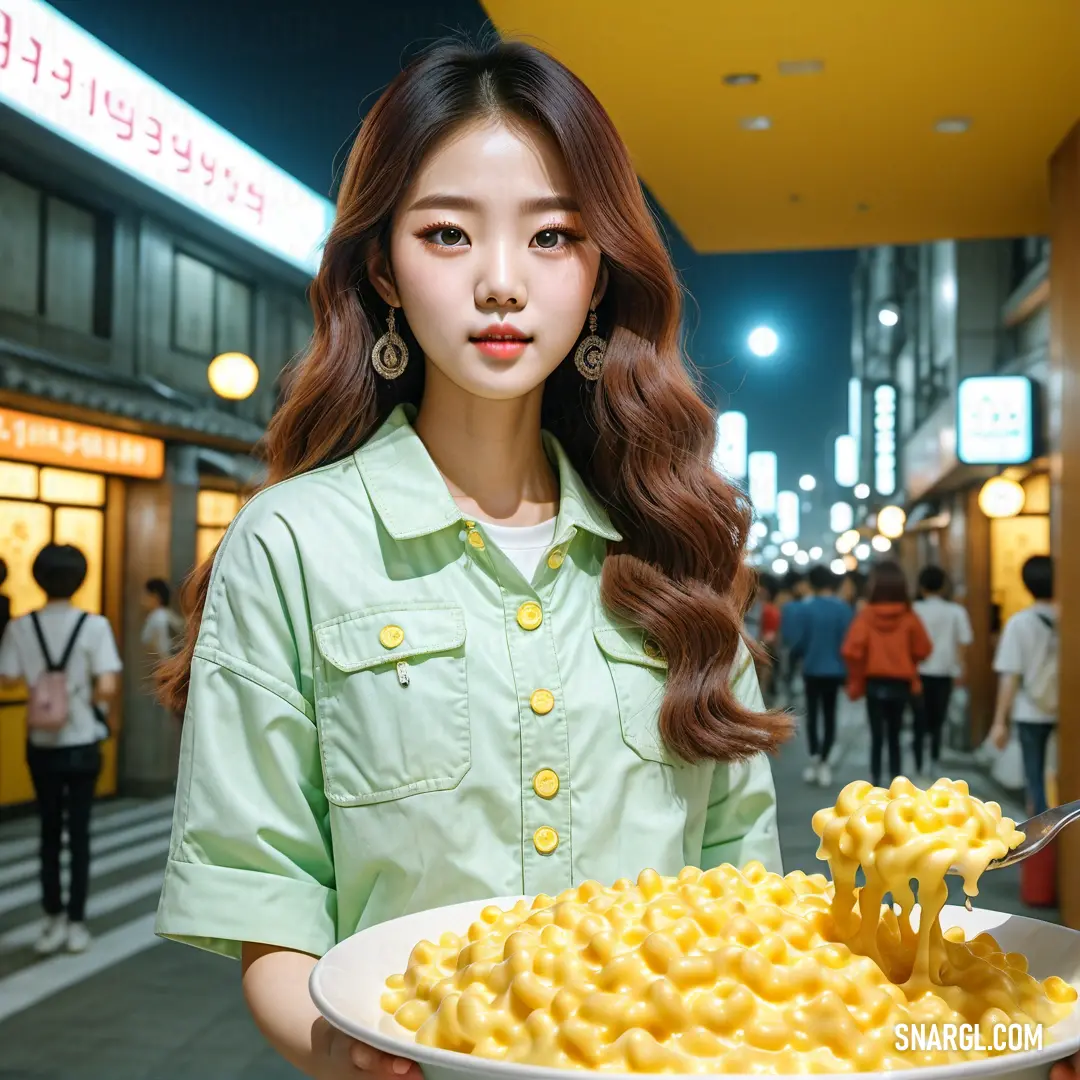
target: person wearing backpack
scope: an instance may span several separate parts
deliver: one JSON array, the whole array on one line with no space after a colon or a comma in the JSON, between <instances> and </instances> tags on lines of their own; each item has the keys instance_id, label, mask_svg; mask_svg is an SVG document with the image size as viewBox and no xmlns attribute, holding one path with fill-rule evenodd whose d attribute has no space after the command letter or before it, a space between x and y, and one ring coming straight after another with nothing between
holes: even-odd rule
<instances>
[{"instance_id":1,"label":"person wearing backpack","mask_svg":"<svg viewBox=\"0 0 1080 1080\"><path fill-rule=\"evenodd\" d=\"M87 560L75 546L48 544L36 556L31 573L48 600L43 608L10 621L0 642L0 687L24 681L29 688L27 760L35 792L40 819L41 889L46 922L34 949L43 956L65 947L71 952L83 952L92 942L85 920L90 864L89 825L96 782L101 766L100 742L108 736L107 707L118 691L122 665L108 620L76 608L70 601L87 577ZM66 911L61 894L61 849L65 815L70 851L70 884Z\"/></svg>"},{"instance_id":2,"label":"person wearing backpack","mask_svg":"<svg viewBox=\"0 0 1080 1080\"><path fill-rule=\"evenodd\" d=\"M989 738L1000 751L1008 744L1010 724L1014 725L1021 752L1032 814L1038 814L1048 809L1045 784L1047 745L1057 723L1058 701L1058 650L1057 609L1054 600L1052 557L1038 554L1028 559L1022 567L1022 581L1035 602L1032 606L1013 615L1006 623L997 648L994 667L999 676L997 701Z\"/></svg>"}]
</instances>

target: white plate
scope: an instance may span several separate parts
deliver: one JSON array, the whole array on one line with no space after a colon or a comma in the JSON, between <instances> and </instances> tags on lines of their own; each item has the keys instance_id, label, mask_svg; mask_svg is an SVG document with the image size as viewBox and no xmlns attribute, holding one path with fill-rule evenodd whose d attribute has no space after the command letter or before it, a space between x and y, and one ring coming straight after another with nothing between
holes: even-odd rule
<instances>
[{"instance_id":1,"label":"white plate","mask_svg":"<svg viewBox=\"0 0 1080 1080\"><path fill-rule=\"evenodd\" d=\"M387 977L405 971L412 948L422 939L437 941L444 932L464 933L486 905L511 908L520 896L454 905L410 915L365 929L335 946L318 963L311 974L310 991L314 1002L331 1024L353 1037L386 1052L420 1063L426 1080L458 1080L463 1077L485 1077L494 1080L567 1080L580 1071L506 1063L415 1044L414 1036L380 1007ZM1031 974L1040 980L1054 974L1080 987L1080 931L1019 916L949 905L942 911L942 927L961 926L968 938L988 930L1005 951L1022 953L1029 959ZM1045 1080L1050 1064L1080 1049L1080 1002L1072 1013L1048 1033L1042 1050L1021 1052L956 1065L918 1068L918 1080L951 1080L961 1072L966 1080L992 1076L1002 1080ZM602 1073L604 1077L641 1080L640 1074ZM860 1073L861 1077L895 1078L895 1073ZM814 1080L841 1080L837 1077L816 1076Z\"/></svg>"}]
</instances>

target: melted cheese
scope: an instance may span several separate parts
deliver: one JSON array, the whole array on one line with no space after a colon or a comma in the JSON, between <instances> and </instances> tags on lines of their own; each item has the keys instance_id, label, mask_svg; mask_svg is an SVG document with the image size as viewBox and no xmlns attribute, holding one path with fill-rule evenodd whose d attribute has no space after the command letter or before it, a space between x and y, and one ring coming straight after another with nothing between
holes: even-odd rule
<instances>
[{"instance_id":1,"label":"melted cheese","mask_svg":"<svg viewBox=\"0 0 1080 1080\"><path fill-rule=\"evenodd\" d=\"M849 1072L892 1069L992 1056L994 1049L897 1050L896 1025L978 1024L991 1048L995 1024L1055 1024L1073 1008L1077 991L1056 976L1039 982L1028 974L1024 956L1004 953L988 933L965 942L962 930L941 931L938 917L947 897L945 876L951 866L960 869L969 896L987 865L1023 839L997 805L974 799L963 781L941 780L924 793L901 777L887 791L860 781L844 787L834 808L821 810L812 821L834 881L796 871L781 878L754 861L743 868L685 869L673 879L648 871L608 887L592 882L506 910L488 906L463 937L449 933L413 948L405 974L390 977L382 1006L422 1044L509 1062L614 1072L733 1073ZM910 923L916 881L922 916L917 931ZM881 901L889 892L901 912ZM866 883L855 885L860 866Z\"/></svg>"}]
</instances>

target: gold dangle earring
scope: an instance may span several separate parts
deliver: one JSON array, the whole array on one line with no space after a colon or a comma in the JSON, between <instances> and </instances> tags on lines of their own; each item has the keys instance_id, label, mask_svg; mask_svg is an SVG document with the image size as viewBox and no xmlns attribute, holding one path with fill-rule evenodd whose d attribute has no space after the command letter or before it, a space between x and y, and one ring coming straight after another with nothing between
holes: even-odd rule
<instances>
[{"instance_id":1,"label":"gold dangle earring","mask_svg":"<svg viewBox=\"0 0 1080 1080\"><path fill-rule=\"evenodd\" d=\"M408 348L405 342L395 330L395 309L390 305L388 319L388 329L377 341L372 349L371 360L373 366L379 375L388 380L396 379L403 373L407 366L409 358Z\"/></svg>"},{"instance_id":2,"label":"gold dangle earring","mask_svg":"<svg viewBox=\"0 0 1080 1080\"><path fill-rule=\"evenodd\" d=\"M597 334L597 319L595 307L591 307L589 314L589 334L579 344L575 352L574 361L576 367L580 374L588 381L595 381L600 378L603 368L606 349L608 342Z\"/></svg>"}]
</instances>

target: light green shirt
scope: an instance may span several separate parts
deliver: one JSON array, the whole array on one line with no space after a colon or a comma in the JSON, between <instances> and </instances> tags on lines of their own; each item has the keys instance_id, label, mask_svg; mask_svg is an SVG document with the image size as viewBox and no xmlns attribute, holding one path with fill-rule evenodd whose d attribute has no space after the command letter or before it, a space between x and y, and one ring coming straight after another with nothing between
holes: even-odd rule
<instances>
[{"instance_id":1,"label":"light green shirt","mask_svg":"<svg viewBox=\"0 0 1080 1080\"><path fill-rule=\"evenodd\" d=\"M421 909L496 896L558 892L589 879L609 884L649 867L671 876L685 866L760 861L780 872L773 778L764 755L744 763L688 765L668 754L657 731L666 664L651 641L604 610L598 588L607 542L621 539L555 439L545 434L545 447L560 477L560 505L552 551L529 583L476 523L466 521L410 423L412 409L400 406L368 442L349 457L265 489L242 508L217 552L191 673L171 845L157 920L159 934L232 956L249 940L319 955L360 928ZM761 708L756 674L744 649L734 679L740 701Z\"/></svg>"}]
</instances>

